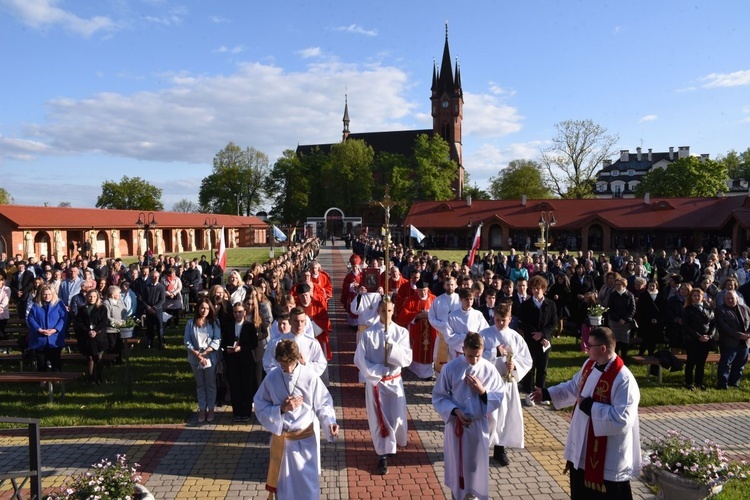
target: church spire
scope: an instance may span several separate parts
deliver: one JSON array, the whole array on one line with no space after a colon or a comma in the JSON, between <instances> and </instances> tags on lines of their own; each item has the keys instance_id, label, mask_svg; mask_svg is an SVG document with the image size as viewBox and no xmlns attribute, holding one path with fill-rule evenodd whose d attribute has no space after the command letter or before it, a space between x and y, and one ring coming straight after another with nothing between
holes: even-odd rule
<instances>
[{"instance_id":1,"label":"church spire","mask_svg":"<svg viewBox=\"0 0 750 500\"><path fill-rule=\"evenodd\" d=\"M343 120L342 120L344 125L342 142L345 142L350 132L349 127L350 122L348 108L348 94L345 94L345 107L344 111Z\"/></svg>"},{"instance_id":2,"label":"church spire","mask_svg":"<svg viewBox=\"0 0 750 500\"><path fill-rule=\"evenodd\" d=\"M454 92L455 85L452 68L448 38L448 25L447 21L445 26L446 30L444 49L441 63L438 84L438 93L447 93L450 95Z\"/></svg>"}]
</instances>

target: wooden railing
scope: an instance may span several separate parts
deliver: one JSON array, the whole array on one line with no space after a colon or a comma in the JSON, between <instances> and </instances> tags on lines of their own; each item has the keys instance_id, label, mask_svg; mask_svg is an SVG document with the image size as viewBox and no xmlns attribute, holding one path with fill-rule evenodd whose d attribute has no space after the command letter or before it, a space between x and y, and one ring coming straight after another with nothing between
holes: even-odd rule
<instances>
[{"instance_id":1,"label":"wooden railing","mask_svg":"<svg viewBox=\"0 0 750 500\"><path fill-rule=\"evenodd\" d=\"M30 482L30 499L35 500L41 500L41 494L42 490L41 483L41 459L40 436L39 420L35 419L4 417L0 417L0 423L19 424L28 426L28 442L29 464L28 470L16 471L4 471L0 472L0 487L7 481L10 481L13 487L13 493L11 499L22 500L21 490Z\"/></svg>"}]
</instances>

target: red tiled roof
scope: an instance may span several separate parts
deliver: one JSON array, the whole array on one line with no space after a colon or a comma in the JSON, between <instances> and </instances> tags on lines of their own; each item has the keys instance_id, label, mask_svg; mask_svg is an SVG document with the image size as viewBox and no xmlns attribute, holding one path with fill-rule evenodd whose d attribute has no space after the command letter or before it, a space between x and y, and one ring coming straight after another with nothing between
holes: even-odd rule
<instances>
[{"instance_id":1,"label":"red tiled roof","mask_svg":"<svg viewBox=\"0 0 750 500\"><path fill-rule=\"evenodd\" d=\"M412 225L418 228L451 229L465 229L469 223L475 224L481 221L486 224L496 221L511 228L537 228L541 211L553 210L557 223L556 228L575 230L596 220L618 229L634 229L656 227L660 229L719 229L733 216L745 227L750 227L750 211L745 205L750 206L750 198L738 196L719 198L652 198L647 205L643 199L599 199L569 200L563 199L527 200L526 205L522 205L521 200L473 200L470 207L465 201L449 201L445 202L419 201L413 203L405 219L405 225Z\"/></svg>"},{"instance_id":2,"label":"red tiled roof","mask_svg":"<svg viewBox=\"0 0 750 500\"><path fill-rule=\"evenodd\" d=\"M47 228L137 228L136 222L141 214L149 215L148 211L144 212L135 210L116 210L88 208L68 208L10 205L0 205L0 217L7 219L10 224L20 229ZM216 219L216 225L234 228L256 226L268 226L259 217L249 216L220 215L197 213L163 212L153 212L158 227L171 228L197 228L203 226L208 217L210 224Z\"/></svg>"}]
</instances>

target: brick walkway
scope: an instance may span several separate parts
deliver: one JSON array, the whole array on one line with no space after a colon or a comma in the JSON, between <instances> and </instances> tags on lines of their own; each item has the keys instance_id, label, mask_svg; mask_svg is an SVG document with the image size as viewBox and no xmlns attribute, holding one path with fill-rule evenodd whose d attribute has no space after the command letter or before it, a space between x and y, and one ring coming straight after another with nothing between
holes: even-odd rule
<instances>
[{"instance_id":1,"label":"brick walkway","mask_svg":"<svg viewBox=\"0 0 750 500\"><path fill-rule=\"evenodd\" d=\"M157 499L209 498L214 499L267 498L264 488L268 450L268 434L254 421L250 424L234 424L230 409L218 412L214 424L197 426L195 414L184 424L131 427L47 428L42 430L42 461L47 474L42 482L46 492L56 489L72 474L82 472L101 458L124 453L132 460L141 464L145 483ZM335 355L330 367L331 388L343 434L337 443L322 443L322 498L372 498L395 497L450 498L450 492L442 486L443 470L443 424L431 404L431 383L417 380L406 371L404 377L409 413L409 443L389 464L389 474L383 477L372 474L376 461L367 425L363 387L358 383L352 360L356 334L348 328L335 291L331 306L335 333L332 338ZM568 426L567 416L542 405L525 410L526 449L508 451L512 464L504 469L493 462L490 467L491 497L522 499L568 499L567 477L562 475L562 453ZM750 434L746 433L750 415L750 403L643 408L640 412L641 434L646 437L663 434L668 429L680 429L698 439L710 439L722 445L733 458L750 459ZM0 471L23 469L27 463L27 441L23 431L0 431ZM325 248L320 257L324 269L331 270L335 289L343 281L346 250ZM638 481L632 482L636 498L654 498L650 491ZM0 487L0 499L10 498L10 484Z\"/></svg>"}]
</instances>

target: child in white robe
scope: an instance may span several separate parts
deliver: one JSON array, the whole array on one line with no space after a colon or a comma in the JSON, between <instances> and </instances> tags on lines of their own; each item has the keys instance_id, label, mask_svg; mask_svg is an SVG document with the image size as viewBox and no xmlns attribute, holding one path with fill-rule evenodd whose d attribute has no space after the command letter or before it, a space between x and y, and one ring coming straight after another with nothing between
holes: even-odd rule
<instances>
[{"instance_id":1,"label":"child in white robe","mask_svg":"<svg viewBox=\"0 0 750 500\"><path fill-rule=\"evenodd\" d=\"M445 484L450 488L455 499L463 499L468 495L483 499L489 499L489 448L490 430L487 416L501 405L506 393L503 381L493 364L482 357L483 347L482 337L477 333L471 332L466 335L463 347L463 356L452 360L443 367L436 382L432 398L434 407L445 423L444 442L445 472Z\"/></svg>"}]
</instances>

